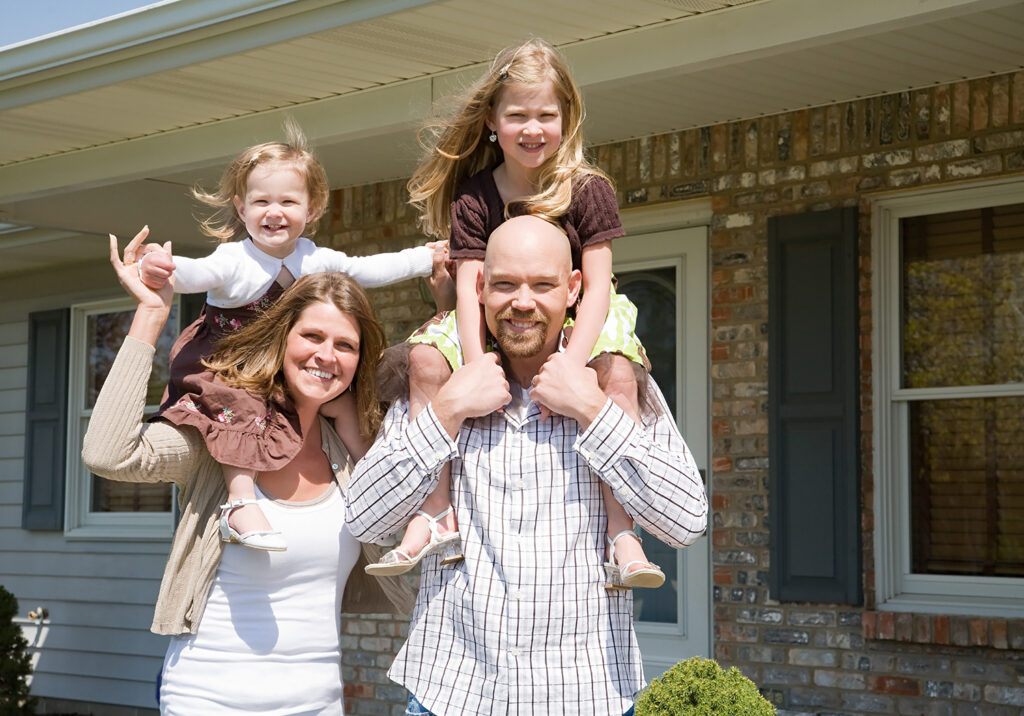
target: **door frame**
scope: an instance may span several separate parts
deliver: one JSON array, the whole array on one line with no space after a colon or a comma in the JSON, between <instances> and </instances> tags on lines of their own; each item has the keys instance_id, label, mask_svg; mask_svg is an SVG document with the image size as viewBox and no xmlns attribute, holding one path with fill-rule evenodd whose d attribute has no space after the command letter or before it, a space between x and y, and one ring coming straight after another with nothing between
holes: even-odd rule
<instances>
[{"instance_id":1,"label":"door frame","mask_svg":"<svg viewBox=\"0 0 1024 716\"><path fill-rule=\"evenodd\" d=\"M709 504L711 480L710 349L710 274L708 237L712 212L710 198L624 210L620 215L628 236L615 242L615 263L642 263L662 258L677 259L685 249L688 259L694 259L697 266L685 267L700 274L703 281L703 311L682 316L685 340L696 330L703 329L704 339L703 362L691 365L696 360L691 358L687 367L702 370L695 386L692 377L679 386L681 401L676 423L682 423L687 410L686 403L695 392L703 402L704 440L686 441L698 464L705 472ZM698 543L686 549L701 551L693 554L696 560L683 560L683 567L694 561L694 567L704 572L707 586L705 608L706 635L689 632L684 624L672 626L636 623L638 638L668 639L681 637L698 649L703 656L710 657L713 653L713 578L711 556L711 525L709 520L707 532ZM704 228L704 240L700 246L665 250L631 243L631 239L672 231L695 228ZM668 668L672 665L656 658L643 660L652 666ZM685 580L685 572L680 575Z\"/></svg>"}]
</instances>

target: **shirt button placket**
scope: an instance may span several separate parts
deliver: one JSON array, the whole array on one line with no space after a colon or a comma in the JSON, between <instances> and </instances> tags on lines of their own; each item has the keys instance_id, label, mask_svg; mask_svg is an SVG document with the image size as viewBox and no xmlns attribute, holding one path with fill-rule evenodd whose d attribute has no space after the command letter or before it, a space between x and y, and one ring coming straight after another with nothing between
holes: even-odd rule
<instances>
[{"instance_id":1,"label":"shirt button placket","mask_svg":"<svg viewBox=\"0 0 1024 716\"><path fill-rule=\"evenodd\" d=\"M518 425L512 432L509 438L509 464L512 489L508 490L510 505L509 514L507 561L508 588L509 642L510 692L523 677L520 669L520 657L525 645L520 642L521 635L529 633L530 626L524 619L522 580L522 555L523 541L521 530L524 523L526 496L525 490L527 486L523 474L525 456L523 448L523 427Z\"/></svg>"}]
</instances>

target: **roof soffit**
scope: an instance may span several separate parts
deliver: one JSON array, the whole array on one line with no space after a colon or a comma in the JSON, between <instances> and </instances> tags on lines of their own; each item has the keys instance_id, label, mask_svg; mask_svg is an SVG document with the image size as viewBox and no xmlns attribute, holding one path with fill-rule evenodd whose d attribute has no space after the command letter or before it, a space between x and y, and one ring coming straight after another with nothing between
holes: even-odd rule
<instances>
[{"instance_id":1,"label":"roof soffit","mask_svg":"<svg viewBox=\"0 0 1024 716\"><path fill-rule=\"evenodd\" d=\"M980 74L1008 71L1024 64L1024 47L1011 38L1008 51L998 33L1000 26L1017 39L1024 24L1024 4L1017 0L891 0L886 3L856 3L816 0L765 0L686 17L693 2L722 5L714 0L636 0L642 20L666 15L672 18L638 27L624 26L619 3L608 0L523 0L547 8L552 39L563 48L588 99L588 138L598 143L907 88L897 48L905 44L923 57L940 50L956 56L952 62L929 58L925 71L912 75L917 86L963 78L963 70ZM474 79L495 48L521 38L525 25L516 25L496 0L442 0L408 5L391 13L281 40L277 47L301 53L309 44L326 43L315 50L334 57L337 45L356 35L374 52L392 53L393 79L321 97L312 97L281 107L259 107L212 119L136 135L114 135L97 145L0 166L0 209L12 221L30 221L47 196L151 178L188 184L244 146L277 135L286 114L297 119L326 159L333 186L359 184L407 175L416 154L412 131L436 99ZM994 34L973 39L968 52L936 48L935 28L985 17L988 25L971 25ZM46 102L74 102L91 94L142 84L170 96L175 91L167 79L196 65L170 68ZM267 52L265 45L205 61L234 64L240 72ZM360 0L342 3L300 2L305 14L338 10L337 5L364 6ZM276 3L232 2L262 8L242 20L253 26L259 13L281 12ZM817 69L830 64L848 69L841 74ZM306 82L316 85L316 64L312 64ZM349 62L354 73L380 70L361 66ZM856 77L857 62L865 65L864 77ZM0 128L12 115L0 110ZM469 39L441 51L461 35ZM409 27L417 28L421 37L409 38ZM577 17L585 4L592 16ZM0 82L0 103L7 95Z\"/></svg>"}]
</instances>

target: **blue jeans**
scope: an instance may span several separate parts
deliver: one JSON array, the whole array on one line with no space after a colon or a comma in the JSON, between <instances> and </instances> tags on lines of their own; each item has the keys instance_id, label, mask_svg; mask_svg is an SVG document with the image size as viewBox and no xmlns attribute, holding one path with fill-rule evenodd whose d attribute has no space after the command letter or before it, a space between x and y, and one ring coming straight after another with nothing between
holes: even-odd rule
<instances>
[{"instance_id":1,"label":"blue jeans","mask_svg":"<svg viewBox=\"0 0 1024 716\"><path fill-rule=\"evenodd\" d=\"M437 716L432 712L428 711L418 700L414 695L410 693L406 711L407 716ZM630 707L628 711L623 714L623 716L634 716L634 707Z\"/></svg>"}]
</instances>

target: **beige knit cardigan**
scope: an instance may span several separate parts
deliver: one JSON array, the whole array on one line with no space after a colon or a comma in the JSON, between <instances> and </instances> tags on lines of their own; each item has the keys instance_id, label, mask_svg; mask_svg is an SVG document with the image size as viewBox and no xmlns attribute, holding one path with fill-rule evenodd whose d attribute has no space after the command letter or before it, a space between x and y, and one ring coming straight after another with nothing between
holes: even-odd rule
<instances>
[{"instance_id":1,"label":"beige knit cardigan","mask_svg":"<svg viewBox=\"0 0 1024 716\"><path fill-rule=\"evenodd\" d=\"M180 517L161 583L151 630L159 634L196 633L219 562L223 545L218 534L219 507L227 498L221 467L208 453L199 432L189 427L179 427L163 421L143 423L146 394L155 348L128 336L119 351L97 399L84 440L82 458L92 472L108 479L132 482L173 482L179 486ZM379 558L384 549L364 543L361 557L349 576L343 596L341 611L351 613L408 613L416 596L410 585L401 577L375 579L365 574L362 566ZM322 448L328 458L344 492L354 464L330 423L321 417Z\"/></svg>"}]
</instances>

